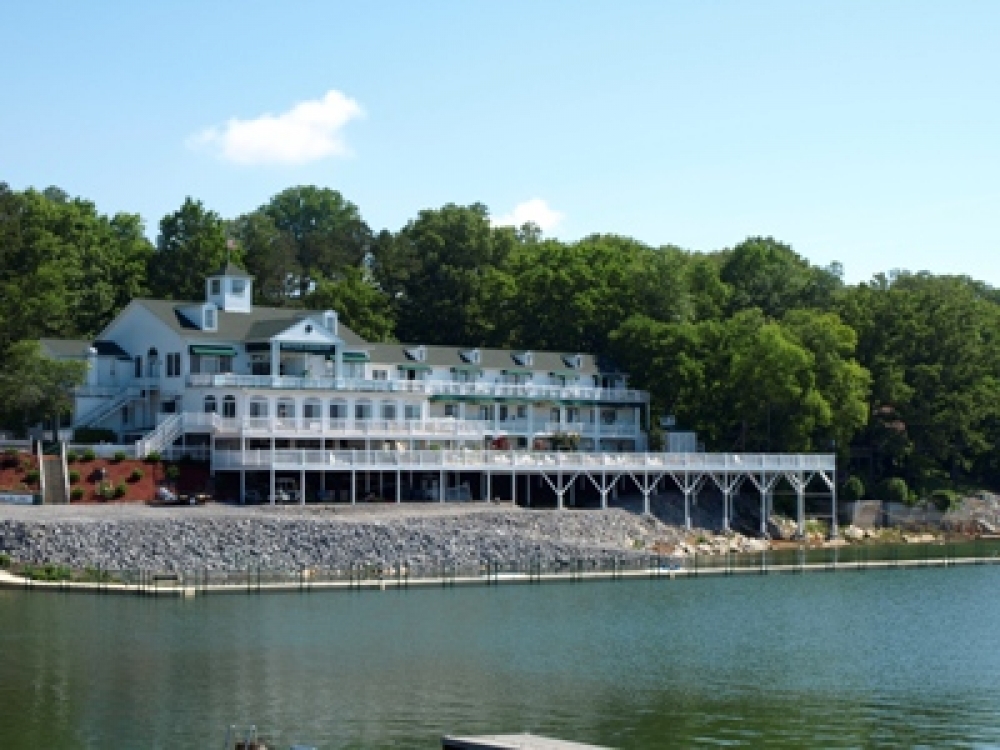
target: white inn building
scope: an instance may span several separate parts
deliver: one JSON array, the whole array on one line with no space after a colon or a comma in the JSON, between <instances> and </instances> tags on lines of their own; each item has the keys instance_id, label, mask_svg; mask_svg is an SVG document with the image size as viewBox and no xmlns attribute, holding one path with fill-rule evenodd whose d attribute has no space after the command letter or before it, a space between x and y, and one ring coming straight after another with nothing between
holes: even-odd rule
<instances>
[{"instance_id":1,"label":"white inn building","mask_svg":"<svg viewBox=\"0 0 1000 750\"><path fill-rule=\"evenodd\" d=\"M355 501L376 498L388 500L505 499L523 504L592 502L604 505L624 487L648 497L659 482L681 471L679 454L648 454L645 426L649 424L648 393L628 387L627 377L594 354L369 343L339 322L337 313L253 306L252 278L231 263L207 279L203 302L134 299L94 341L41 340L49 356L87 359L88 381L76 391L72 427L112 430L121 443L134 443L139 456L155 451L173 459L186 455L209 460L219 496L235 499ZM705 470L685 469L674 478L686 497L697 492L691 476L705 477ZM683 454L686 465L704 464L708 457Z\"/></svg>"}]
</instances>

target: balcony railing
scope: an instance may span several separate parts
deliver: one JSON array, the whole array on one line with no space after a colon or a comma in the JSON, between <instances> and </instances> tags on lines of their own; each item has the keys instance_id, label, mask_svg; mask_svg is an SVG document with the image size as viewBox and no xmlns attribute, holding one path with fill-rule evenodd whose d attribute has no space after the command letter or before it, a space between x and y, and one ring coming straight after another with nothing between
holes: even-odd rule
<instances>
[{"instance_id":1,"label":"balcony railing","mask_svg":"<svg viewBox=\"0 0 1000 750\"><path fill-rule=\"evenodd\" d=\"M438 470L475 469L537 471L564 471L608 468L627 470L679 471L745 473L759 471L831 471L835 469L835 457L831 454L709 454L534 452L465 450L413 451L388 451L258 450L237 451L215 450L212 463L216 469L290 468L340 470L377 469L381 470L410 469Z\"/></svg>"},{"instance_id":2,"label":"balcony railing","mask_svg":"<svg viewBox=\"0 0 1000 750\"><path fill-rule=\"evenodd\" d=\"M452 418L436 418L416 420L383 420L327 419L320 417L255 417L227 418L215 413L188 412L183 415L184 430L208 429L220 435L232 435L300 437L318 436L345 437L378 437L390 439L399 439L415 437L444 437L483 438L489 435L525 435L573 432L588 436L636 438L641 434L639 425L631 423L599 426L593 423L535 423L532 427L527 420L467 420Z\"/></svg>"},{"instance_id":3,"label":"balcony railing","mask_svg":"<svg viewBox=\"0 0 1000 750\"><path fill-rule=\"evenodd\" d=\"M579 400L591 402L644 403L649 400L647 392L631 389L610 389L580 386L524 385L489 383L459 383L444 381L370 380L227 374L194 374L187 377L188 386L203 387L300 390L323 390L371 393L410 393L431 396L514 398L546 400Z\"/></svg>"}]
</instances>

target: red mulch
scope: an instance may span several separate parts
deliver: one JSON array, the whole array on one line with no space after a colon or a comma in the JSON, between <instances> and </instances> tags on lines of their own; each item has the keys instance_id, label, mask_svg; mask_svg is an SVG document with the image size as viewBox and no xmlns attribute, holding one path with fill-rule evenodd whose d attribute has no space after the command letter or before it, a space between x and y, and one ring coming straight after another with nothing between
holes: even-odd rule
<instances>
[{"instance_id":1,"label":"red mulch","mask_svg":"<svg viewBox=\"0 0 1000 750\"><path fill-rule=\"evenodd\" d=\"M78 472L79 478L76 482L70 481L71 496L76 487L84 490L83 498L71 499L71 503L145 503L154 499L157 487L166 480L166 465L129 459L118 462L108 459L97 459L90 461L78 460L67 464L68 472ZM24 481L26 470L21 468L22 463L30 469L38 468L37 457L22 451L15 462L11 462L0 452L0 490L28 492L37 492L39 488L38 482L28 486ZM183 493L205 492L211 487L211 479L207 464L177 464L180 473L176 483L176 491ZM113 488L124 483L127 492L123 497L106 500L98 492L102 482L109 482ZM130 481L131 474L136 468L142 473L142 478L136 481Z\"/></svg>"}]
</instances>

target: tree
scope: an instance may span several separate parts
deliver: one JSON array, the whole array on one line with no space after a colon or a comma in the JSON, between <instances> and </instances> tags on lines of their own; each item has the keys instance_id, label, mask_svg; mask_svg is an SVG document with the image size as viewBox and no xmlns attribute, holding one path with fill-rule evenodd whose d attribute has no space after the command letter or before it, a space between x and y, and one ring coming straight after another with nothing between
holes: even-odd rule
<instances>
[{"instance_id":1,"label":"tree","mask_svg":"<svg viewBox=\"0 0 1000 750\"><path fill-rule=\"evenodd\" d=\"M356 205L348 201L338 191L312 186L302 186L285 189L258 210L269 217L278 231L284 233L294 249L294 255L299 271L298 292L302 297L307 294L312 283L319 277L334 277L346 268L359 268L371 250L371 231L362 218Z\"/></svg>"},{"instance_id":2,"label":"tree","mask_svg":"<svg viewBox=\"0 0 1000 750\"><path fill-rule=\"evenodd\" d=\"M0 411L9 416L7 423L21 422L22 426L33 424L45 418L52 418L54 440L58 440L58 429L59 417L72 409L73 403L72 389L84 383L87 366L85 362L77 360L58 360L43 356L38 341L20 341L11 346L6 352L4 369L0 372Z\"/></svg>"},{"instance_id":3,"label":"tree","mask_svg":"<svg viewBox=\"0 0 1000 750\"><path fill-rule=\"evenodd\" d=\"M386 247L393 254L388 265L384 258L374 257L376 280L381 284L389 279L387 270L395 271L391 279L395 284L382 286L389 294L396 313L398 337L402 340L434 344L466 344L484 342L489 332L488 311L484 305L484 278L491 269L500 265L517 241L514 232L508 228L491 228L486 207L480 203L465 207L449 204L440 209L423 211L398 234L395 241Z\"/></svg>"},{"instance_id":4,"label":"tree","mask_svg":"<svg viewBox=\"0 0 1000 750\"><path fill-rule=\"evenodd\" d=\"M313 290L304 298L306 308L317 310L336 310L339 320L364 339L373 342L391 341L394 324L391 308L385 295L366 279L361 270L349 268L343 271L339 279L318 279Z\"/></svg>"},{"instance_id":5,"label":"tree","mask_svg":"<svg viewBox=\"0 0 1000 750\"><path fill-rule=\"evenodd\" d=\"M204 298L206 278L224 266L228 260L238 263L242 261L239 253L232 254L227 245L224 223L218 214L205 208L201 202L187 197L180 209L161 219L156 251L150 258L148 275L151 294L159 298L179 300L198 300Z\"/></svg>"},{"instance_id":6,"label":"tree","mask_svg":"<svg viewBox=\"0 0 1000 750\"><path fill-rule=\"evenodd\" d=\"M269 215L259 210L242 216L229 224L228 231L239 247L248 273L254 277L254 302L260 304L274 306L283 306L298 301L302 271L296 258L294 242L291 235L278 229Z\"/></svg>"}]
</instances>

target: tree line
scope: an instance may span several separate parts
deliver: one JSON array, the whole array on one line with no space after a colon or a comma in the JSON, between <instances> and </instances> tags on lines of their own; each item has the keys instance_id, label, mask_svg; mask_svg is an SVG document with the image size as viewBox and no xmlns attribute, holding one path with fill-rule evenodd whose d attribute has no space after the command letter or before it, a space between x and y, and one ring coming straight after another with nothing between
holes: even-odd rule
<instances>
[{"instance_id":1,"label":"tree line","mask_svg":"<svg viewBox=\"0 0 1000 750\"><path fill-rule=\"evenodd\" d=\"M924 490L954 482L1000 485L1000 462L994 449L1000 435L1000 291L972 278L894 271L856 285L845 284L838 264L819 268L773 237L752 237L720 251L701 253L669 245L655 247L618 235L594 235L573 243L545 237L536 226L493 227L487 207L477 204L424 210L397 230L371 228L357 207L335 190L308 186L285 189L255 210L228 220L191 197L159 221L155 242L148 239L140 216L123 212L110 216L59 189L15 191L0 182L0 415L8 425L31 418L30 401L13 399L28 342L44 337L92 338L134 297L201 299L205 277L231 259L253 274L256 305L337 310L343 322L368 340L599 353L630 375L630 384L651 392L652 415L673 415L678 428L695 430L708 451L834 451L869 483L897 476Z\"/></svg>"}]
</instances>

